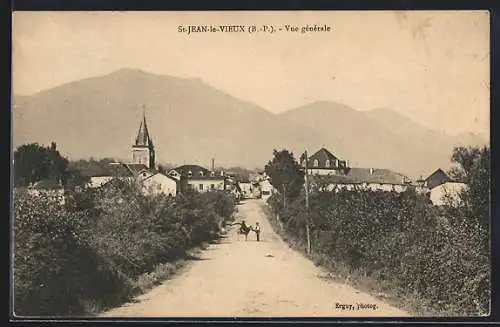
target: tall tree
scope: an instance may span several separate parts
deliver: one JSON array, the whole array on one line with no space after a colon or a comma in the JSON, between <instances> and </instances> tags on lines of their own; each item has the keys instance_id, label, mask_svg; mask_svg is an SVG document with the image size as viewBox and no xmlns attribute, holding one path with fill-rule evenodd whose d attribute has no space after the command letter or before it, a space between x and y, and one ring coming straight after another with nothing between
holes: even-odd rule
<instances>
[{"instance_id":1,"label":"tall tree","mask_svg":"<svg viewBox=\"0 0 500 327\"><path fill-rule=\"evenodd\" d=\"M65 187L72 188L84 184L89 181L89 178L82 175L79 169L69 167L69 163L67 159L63 157L57 149L56 143L52 142L50 146L45 147L36 143L32 143L19 146L14 153L14 182L15 186L27 186L38 181L47 179L61 182Z\"/></svg>"},{"instance_id":2,"label":"tall tree","mask_svg":"<svg viewBox=\"0 0 500 327\"><path fill-rule=\"evenodd\" d=\"M49 147L42 146L37 143L26 144L18 147L14 153L14 182L16 186L26 186L31 183L46 179L52 179L60 181L63 181L66 170L68 165L68 161L62 157L56 147L56 145L53 141Z\"/></svg>"},{"instance_id":3,"label":"tall tree","mask_svg":"<svg viewBox=\"0 0 500 327\"><path fill-rule=\"evenodd\" d=\"M490 163L490 147L458 147L453 150L451 161L457 165L450 173L455 178L463 180L469 187L463 192L462 196L467 204L471 209L475 219L485 228L489 228L490 214L490 176L491 172Z\"/></svg>"},{"instance_id":4,"label":"tall tree","mask_svg":"<svg viewBox=\"0 0 500 327\"><path fill-rule=\"evenodd\" d=\"M273 159L269 161L265 167L265 172L270 178L270 183L282 194L284 202L283 205L286 206L286 197L295 197L299 195L304 182L304 173L299 163L295 159L292 152L285 149L280 151L276 150L273 151Z\"/></svg>"}]
</instances>

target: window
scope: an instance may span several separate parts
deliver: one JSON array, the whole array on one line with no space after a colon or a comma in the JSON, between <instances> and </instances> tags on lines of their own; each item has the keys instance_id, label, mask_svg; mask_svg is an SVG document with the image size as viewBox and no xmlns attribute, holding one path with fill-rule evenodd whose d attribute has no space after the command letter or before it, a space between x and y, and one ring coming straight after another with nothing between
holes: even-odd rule
<instances>
[{"instance_id":1,"label":"window","mask_svg":"<svg viewBox=\"0 0 500 327\"><path fill-rule=\"evenodd\" d=\"M199 190L203 190L203 184L199 184Z\"/></svg>"},{"instance_id":2,"label":"window","mask_svg":"<svg viewBox=\"0 0 500 327\"><path fill-rule=\"evenodd\" d=\"M192 171L189 171L188 174L189 177L192 177Z\"/></svg>"},{"instance_id":3,"label":"window","mask_svg":"<svg viewBox=\"0 0 500 327\"><path fill-rule=\"evenodd\" d=\"M215 189L215 185L213 184L211 184L210 186L210 190L211 188L212 190Z\"/></svg>"},{"instance_id":4,"label":"window","mask_svg":"<svg viewBox=\"0 0 500 327\"><path fill-rule=\"evenodd\" d=\"M330 167L330 161L328 158L325 162L325 167Z\"/></svg>"},{"instance_id":5,"label":"window","mask_svg":"<svg viewBox=\"0 0 500 327\"><path fill-rule=\"evenodd\" d=\"M202 171L199 172L199 173L202 178L204 176L204 172Z\"/></svg>"},{"instance_id":6,"label":"window","mask_svg":"<svg viewBox=\"0 0 500 327\"><path fill-rule=\"evenodd\" d=\"M313 164L314 167L318 167L319 166L319 162L316 158L313 163Z\"/></svg>"},{"instance_id":7,"label":"window","mask_svg":"<svg viewBox=\"0 0 500 327\"><path fill-rule=\"evenodd\" d=\"M212 178L213 177L215 176L215 172L213 170L211 173Z\"/></svg>"}]
</instances>

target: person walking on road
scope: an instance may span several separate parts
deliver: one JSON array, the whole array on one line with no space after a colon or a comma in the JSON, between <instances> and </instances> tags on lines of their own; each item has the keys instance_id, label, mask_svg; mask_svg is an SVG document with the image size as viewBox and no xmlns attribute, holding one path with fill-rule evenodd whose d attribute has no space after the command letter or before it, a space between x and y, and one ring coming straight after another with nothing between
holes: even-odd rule
<instances>
[{"instance_id":1,"label":"person walking on road","mask_svg":"<svg viewBox=\"0 0 500 327\"><path fill-rule=\"evenodd\" d=\"M260 235L261 229L259 223L260 222L256 222L255 227L254 226L253 230L256 234L256 239L259 243L260 239Z\"/></svg>"}]
</instances>

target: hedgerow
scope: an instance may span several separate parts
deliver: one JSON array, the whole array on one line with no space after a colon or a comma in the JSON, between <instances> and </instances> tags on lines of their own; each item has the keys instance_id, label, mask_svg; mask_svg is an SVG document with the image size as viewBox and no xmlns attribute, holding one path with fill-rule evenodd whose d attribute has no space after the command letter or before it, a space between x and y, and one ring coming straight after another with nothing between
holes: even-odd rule
<instances>
[{"instance_id":1,"label":"hedgerow","mask_svg":"<svg viewBox=\"0 0 500 327\"><path fill-rule=\"evenodd\" d=\"M21 316L57 316L89 314L88 307L106 308L127 300L137 292L133 284L142 274L153 271L156 266L182 258L188 249L216 238L224 221L232 219L235 204L225 192L213 192L175 197L159 196L145 197L134 185L115 180L101 190L86 190L82 192L68 193L64 205L49 194L31 195L21 190L16 190L14 198L14 312Z\"/></svg>"},{"instance_id":2,"label":"hedgerow","mask_svg":"<svg viewBox=\"0 0 500 327\"><path fill-rule=\"evenodd\" d=\"M312 252L322 257L321 261L325 266L334 267L337 262L348 266L351 272L362 272L367 276L391 286L393 293L402 295L409 294L430 304L435 311L447 315L481 315L489 312L490 268L488 241L488 232L467 206L437 208L430 203L427 197L419 195L410 190L402 193L375 191L351 191L343 190L339 192L312 192L310 196L310 210L306 211L303 193L283 208L280 195L275 195L267 201L274 214L278 214L285 233L304 245L306 241L306 217L310 217Z\"/></svg>"}]
</instances>

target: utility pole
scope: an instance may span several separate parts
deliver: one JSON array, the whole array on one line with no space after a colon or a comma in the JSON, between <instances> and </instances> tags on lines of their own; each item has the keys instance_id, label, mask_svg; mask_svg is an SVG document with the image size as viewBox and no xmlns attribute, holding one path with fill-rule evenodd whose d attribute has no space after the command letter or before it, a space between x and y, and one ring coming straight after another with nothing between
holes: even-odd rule
<instances>
[{"instance_id":1,"label":"utility pole","mask_svg":"<svg viewBox=\"0 0 500 327\"><path fill-rule=\"evenodd\" d=\"M286 205L286 188L285 184L282 184L283 200L283 206L285 209Z\"/></svg>"},{"instance_id":2,"label":"utility pole","mask_svg":"<svg viewBox=\"0 0 500 327\"><path fill-rule=\"evenodd\" d=\"M307 248L307 253L311 255L311 248L310 229L309 208L309 191L308 164L308 160L307 149L304 153L305 159L305 190L306 212L306 226Z\"/></svg>"}]
</instances>

